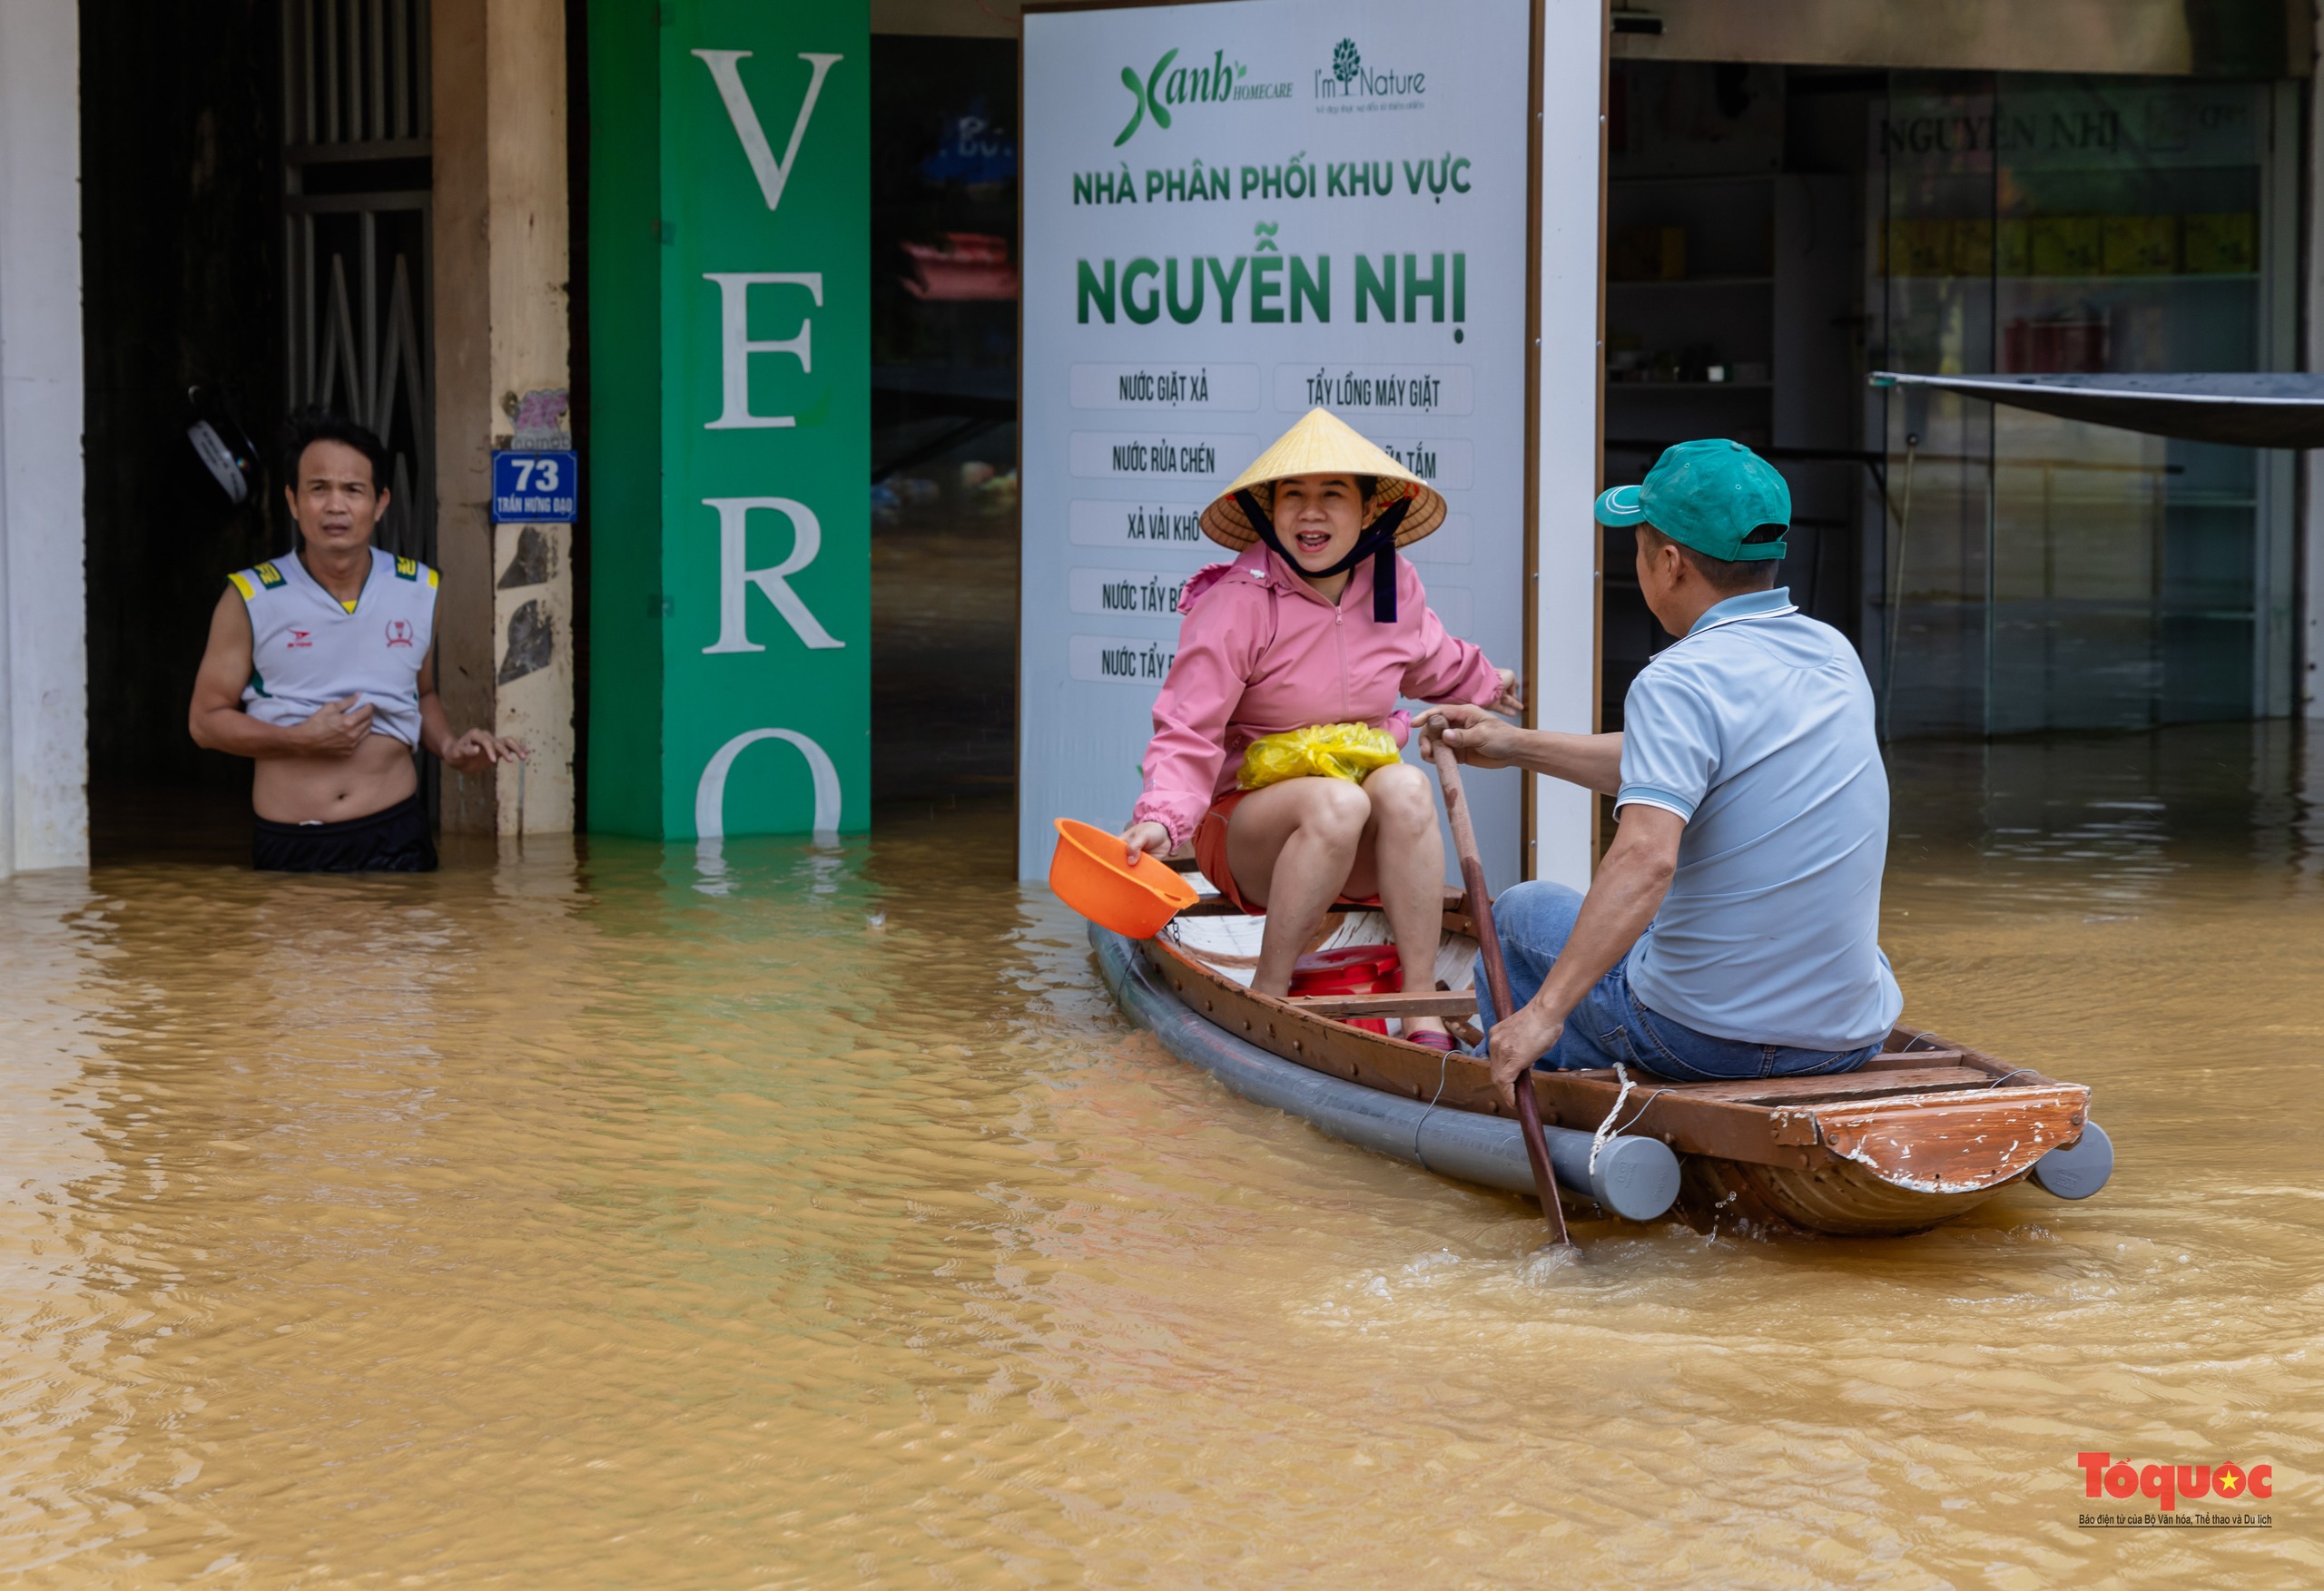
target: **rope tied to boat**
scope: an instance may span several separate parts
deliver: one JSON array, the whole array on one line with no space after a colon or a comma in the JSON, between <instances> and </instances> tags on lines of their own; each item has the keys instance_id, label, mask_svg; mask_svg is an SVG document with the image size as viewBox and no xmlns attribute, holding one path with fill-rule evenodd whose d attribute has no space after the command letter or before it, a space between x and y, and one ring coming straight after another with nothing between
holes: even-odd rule
<instances>
[{"instance_id":1,"label":"rope tied to boat","mask_svg":"<svg viewBox=\"0 0 2324 1591\"><path fill-rule=\"evenodd\" d=\"M1614 1065L1620 1086L1615 1102L1593 1134L1588 1163L1588 1171L1594 1175L1602 1147L1613 1134L1614 1125L1635 1085L1623 1063L1618 1059Z\"/></svg>"},{"instance_id":2,"label":"rope tied to boat","mask_svg":"<svg viewBox=\"0 0 2324 1591\"><path fill-rule=\"evenodd\" d=\"M1432 1097L1428 1105L1415 1124L1413 1142L1414 1161L1424 1169L1433 1171L1421 1149L1421 1136L1426 1122L1433 1113L1444 1089L1449 1073L1449 1061L1452 1051L1448 1048L1440 1056L1440 1078L1435 1094Z\"/></svg>"}]
</instances>

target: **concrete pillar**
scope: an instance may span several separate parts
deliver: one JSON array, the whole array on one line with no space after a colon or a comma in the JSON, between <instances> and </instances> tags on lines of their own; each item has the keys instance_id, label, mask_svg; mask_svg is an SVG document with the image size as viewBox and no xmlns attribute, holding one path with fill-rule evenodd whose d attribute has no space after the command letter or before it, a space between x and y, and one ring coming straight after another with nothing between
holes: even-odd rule
<instances>
[{"instance_id":1,"label":"concrete pillar","mask_svg":"<svg viewBox=\"0 0 2324 1591\"><path fill-rule=\"evenodd\" d=\"M1531 604L1526 676L1531 725L1543 730L1586 734L1599 729L1600 533L1590 512L1602 468L1602 311L1607 23L1600 7L1584 0L1555 0L1541 8L1539 166L1539 290L1534 368L1540 408ZM1596 802L1591 793L1560 781L1528 775L1531 833L1525 876L1587 889L1596 851Z\"/></svg>"},{"instance_id":2,"label":"concrete pillar","mask_svg":"<svg viewBox=\"0 0 2324 1591\"><path fill-rule=\"evenodd\" d=\"M433 243L439 565L444 577L438 620L439 684L455 729L484 724L527 741L535 752L521 781L514 771L444 777L442 826L451 832L565 832L573 829L575 777L572 527L490 525L490 452L515 445L520 415L528 429L562 428L569 379L568 255L565 7L561 0L432 0Z\"/></svg>"},{"instance_id":3,"label":"concrete pillar","mask_svg":"<svg viewBox=\"0 0 2324 1591\"><path fill-rule=\"evenodd\" d=\"M7 0L0 5L0 877L19 869L86 866L88 859L83 422L84 398L80 252L78 9L74 0Z\"/></svg>"},{"instance_id":4,"label":"concrete pillar","mask_svg":"<svg viewBox=\"0 0 2324 1591\"><path fill-rule=\"evenodd\" d=\"M2319 478L2319 454L2310 450L2299 455L2298 517L2302 556L2296 563L2301 574L2291 710L2292 715L2324 719L2324 478ZM2324 371L2324 77L2319 74L2319 56L2311 39L2305 87L2308 94L2307 139L2301 178L2306 185L2305 226L2300 241L2301 311L2303 317L2299 368L2309 372ZM2324 0L2318 0L2316 38L2324 40Z\"/></svg>"}]
</instances>

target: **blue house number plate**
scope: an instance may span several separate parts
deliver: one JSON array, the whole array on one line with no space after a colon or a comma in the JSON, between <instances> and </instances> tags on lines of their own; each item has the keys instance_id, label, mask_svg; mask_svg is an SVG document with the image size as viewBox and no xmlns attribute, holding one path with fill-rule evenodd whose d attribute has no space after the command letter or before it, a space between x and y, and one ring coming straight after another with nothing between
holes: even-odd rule
<instances>
[{"instance_id":1,"label":"blue house number plate","mask_svg":"<svg viewBox=\"0 0 2324 1591\"><path fill-rule=\"evenodd\" d=\"M573 523L576 518L578 500L576 455L569 451L528 452L496 451L492 454L493 479L491 518L494 523Z\"/></svg>"}]
</instances>

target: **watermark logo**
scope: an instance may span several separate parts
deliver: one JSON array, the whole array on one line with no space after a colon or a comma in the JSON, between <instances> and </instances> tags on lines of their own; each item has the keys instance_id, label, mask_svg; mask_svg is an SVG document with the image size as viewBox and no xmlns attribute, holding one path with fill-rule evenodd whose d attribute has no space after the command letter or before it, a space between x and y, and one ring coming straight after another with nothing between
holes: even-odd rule
<instances>
[{"instance_id":1,"label":"watermark logo","mask_svg":"<svg viewBox=\"0 0 2324 1591\"><path fill-rule=\"evenodd\" d=\"M2196 1465L2164 1463L2131 1464L2105 1451L2081 1451L2074 1461L2084 1470L2085 1498L2123 1500L2141 1496L2152 1506L2152 1511L2122 1515L2085 1513L2081 1518L2083 1527L2142 1527L2191 1526L2266 1528L2273 1523L2270 1515L2239 1511L2254 1500L2272 1499L2273 1467L2266 1463L2245 1465L2230 1461ZM2208 1498L2226 1506L2229 1511L2181 1515L2181 1504Z\"/></svg>"}]
</instances>

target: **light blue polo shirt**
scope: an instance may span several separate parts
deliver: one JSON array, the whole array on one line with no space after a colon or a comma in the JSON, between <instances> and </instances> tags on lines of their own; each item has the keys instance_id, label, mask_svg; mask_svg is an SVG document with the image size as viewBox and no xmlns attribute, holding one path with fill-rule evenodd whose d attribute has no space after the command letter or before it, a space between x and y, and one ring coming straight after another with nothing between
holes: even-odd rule
<instances>
[{"instance_id":1,"label":"light blue polo shirt","mask_svg":"<svg viewBox=\"0 0 2324 1591\"><path fill-rule=\"evenodd\" d=\"M1890 802L1868 683L1856 653L1840 633L1796 611L1785 588L1732 597L1706 611L1684 638L1650 660L1627 692L1619 807L1638 802L1664 808L1687 820L1668 897L1625 967L1633 990L1649 1008L1710 1036L1827 1051L1847 1051L1886 1037L1902 1010L1902 996L1876 938Z\"/></svg>"}]
</instances>

